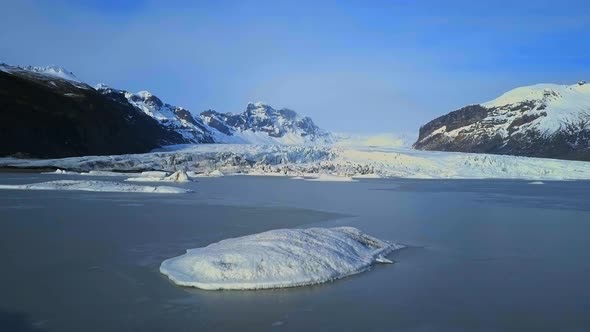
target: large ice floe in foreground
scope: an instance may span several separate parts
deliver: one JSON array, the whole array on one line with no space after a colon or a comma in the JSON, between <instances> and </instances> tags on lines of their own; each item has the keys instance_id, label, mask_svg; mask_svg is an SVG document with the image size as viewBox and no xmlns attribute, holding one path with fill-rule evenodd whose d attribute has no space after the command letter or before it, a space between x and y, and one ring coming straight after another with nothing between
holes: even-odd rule
<instances>
[{"instance_id":1,"label":"large ice floe in foreground","mask_svg":"<svg viewBox=\"0 0 590 332\"><path fill-rule=\"evenodd\" d=\"M70 180L58 180L56 181L51 181L31 184L15 185L0 185L0 189L33 190L68 190L83 191L106 192L127 192L150 193L162 193L173 194L190 192L190 190L175 187L161 186L144 186L122 183L106 181L92 181Z\"/></svg>"},{"instance_id":2,"label":"large ice floe in foreground","mask_svg":"<svg viewBox=\"0 0 590 332\"><path fill-rule=\"evenodd\" d=\"M190 249L183 255L166 260L160 265L160 271L178 285L195 287L208 290L236 290L290 287L317 284L341 278L368 270L373 263L393 263L383 256L404 246L383 241L368 235L353 227L286 229L268 231L262 233L224 240L202 248Z\"/></svg>"}]
</instances>

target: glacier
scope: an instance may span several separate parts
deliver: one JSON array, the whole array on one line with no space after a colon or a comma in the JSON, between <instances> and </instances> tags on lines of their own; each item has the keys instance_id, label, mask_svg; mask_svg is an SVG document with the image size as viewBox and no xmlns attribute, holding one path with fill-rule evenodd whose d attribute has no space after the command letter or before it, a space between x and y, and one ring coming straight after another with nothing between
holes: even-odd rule
<instances>
[{"instance_id":1,"label":"glacier","mask_svg":"<svg viewBox=\"0 0 590 332\"><path fill-rule=\"evenodd\" d=\"M339 227L335 228L283 229L219 241L202 248L190 249L183 255L165 260L161 263L160 272L177 285L195 287L207 290L239 290L290 287L318 284L338 279L368 270L374 263L393 263L384 256L393 251L403 248L402 245L386 242L366 234L353 227Z\"/></svg>"},{"instance_id":2,"label":"glacier","mask_svg":"<svg viewBox=\"0 0 590 332\"><path fill-rule=\"evenodd\" d=\"M202 144L191 145L170 146L151 153L105 156L90 156L55 159L30 159L0 158L0 167L31 169L53 168L73 172L82 172L87 175L115 175L121 172L131 176L142 176L136 173L148 171L174 172L182 170L193 176L224 175L276 175L292 177L316 177L320 175L361 178L408 178L431 179L483 179L562 180L590 180L590 162L570 161L553 159L453 152L422 151L405 148L320 146L259 145L237 144Z\"/></svg>"},{"instance_id":3,"label":"glacier","mask_svg":"<svg viewBox=\"0 0 590 332\"><path fill-rule=\"evenodd\" d=\"M11 190L67 190L80 191L103 192L124 192L147 193L177 194L190 192L190 190L181 188L165 186L143 186L107 181L101 181L61 180L54 181L51 181L38 183L17 185L12 185L0 184L0 189Z\"/></svg>"}]
</instances>

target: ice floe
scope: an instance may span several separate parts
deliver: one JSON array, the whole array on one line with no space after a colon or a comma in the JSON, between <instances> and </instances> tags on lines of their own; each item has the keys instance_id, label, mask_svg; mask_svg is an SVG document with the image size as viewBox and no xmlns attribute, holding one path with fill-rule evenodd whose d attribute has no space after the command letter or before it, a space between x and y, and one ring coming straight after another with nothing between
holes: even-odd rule
<instances>
[{"instance_id":1,"label":"ice floe","mask_svg":"<svg viewBox=\"0 0 590 332\"><path fill-rule=\"evenodd\" d=\"M175 187L163 186L143 186L116 182L104 181L62 180L55 181L51 181L38 183L17 185L0 185L0 189L25 190L68 190L83 191L106 192L126 192L149 193L169 193L173 194L190 192L190 190Z\"/></svg>"},{"instance_id":2,"label":"ice floe","mask_svg":"<svg viewBox=\"0 0 590 332\"><path fill-rule=\"evenodd\" d=\"M139 174L140 173L119 172L109 171L95 170L91 170L87 172L83 172L79 173L80 175L87 176L92 176L113 177L120 177L127 176L125 177L134 176L138 176Z\"/></svg>"},{"instance_id":3,"label":"ice floe","mask_svg":"<svg viewBox=\"0 0 590 332\"><path fill-rule=\"evenodd\" d=\"M219 170L216 169L209 172L198 173L188 174L194 177L220 177L225 176L225 174Z\"/></svg>"},{"instance_id":4,"label":"ice floe","mask_svg":"<svg viewBox=\"0 0 590 332\"><path fill-rule=\"evenodd\" d=\"M160 267L160 271L176 284L183 286L190 286L208 290L262 289L301 286L322 283L365 271L376 263L392 263L383 256L404 246L380 240L351 227L287 229L274 230L242 237L223 240L202 248L190 249L183 255L165 260Z\"/></svg>"},{"instance_id":5,"label":"ice floe","mask_svg":"<svg viewBox=\"0 0 590 332\"><path fill-rule=\"evenodd\" d=\"M80 174L80 173L68 171L60 169L56 169L55 171L51 172L43 172L40 174L49 174L49 175L53 174L64 175L70 174L72 175L76 175Z\"/></svg>"},{"instance_id":6,"label":"ice floe","mask_svg":"<svg viewBox=\"0 0 590 332\"><path fill-rule=\"evenodd\" d=\"M545 184L544 182L540 181L531 181L533 182L529 182L528 184L535 185L541 185Z\"/></svg>"},{"instance_id":7,"label":"ice floe","mask_svg":"<svg viewBox=\"0 0 590 332\"><path fill-rule=\"evenodd\" d=\"M166 172L143 172L142 176L134 177L130 177L124 181L137 182L189 182L191 181L188 175L185 171L177 171L172 174L168 176Z\"/></svg>"},{"instance_id":8,"label":"ice floe","mask_svg":"<svg viewBox=\"0 0 590 332\"><path fill-rule=\"evenodd\" d=\"M308 178L303 179L307 181L318 182L354 182L358 181L352 178L353 177L335 175L321 174L320 175L315 177L309 178Z\"/></svg>"}]
</instances>

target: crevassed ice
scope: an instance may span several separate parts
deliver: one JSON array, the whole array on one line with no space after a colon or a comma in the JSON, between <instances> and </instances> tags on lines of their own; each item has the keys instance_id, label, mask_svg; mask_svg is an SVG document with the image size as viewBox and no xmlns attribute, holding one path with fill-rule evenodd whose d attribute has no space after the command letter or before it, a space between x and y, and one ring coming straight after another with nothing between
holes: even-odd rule
<instances>
[{"instance_id":1,"label":"crevassed ice","mask_svg":"<svg viewBox=\"0 0 590 332\"><path fill-rule=\"evenodd\" d=\"M263 289L270 288L291 287L321 283L341 278L367 270L374 263L392 263L383 256L404 246L383 241L368 235L353 227L332 228L283 229L270 231L242 237L223 240L202 248L190 249L183 255L166 260L160 265L160 271L176 284L210 290Z\"/></svg>"}]
</instances>

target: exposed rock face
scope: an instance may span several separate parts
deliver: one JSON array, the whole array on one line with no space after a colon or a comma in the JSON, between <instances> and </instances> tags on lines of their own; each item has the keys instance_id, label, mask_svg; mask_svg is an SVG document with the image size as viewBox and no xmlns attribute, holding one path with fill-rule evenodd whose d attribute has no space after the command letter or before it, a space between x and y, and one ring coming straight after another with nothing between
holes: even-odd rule
<instances>
[{"instance_id":1,"label":"exposed rock face","mask_svg":"<svg viewBox=\"0 0 590 332\"><path fill-rule=\"evenodd\" d=\"M579 160L590 160L590 86L584 82L568 86L544 84L515 89L488 103L468 106L435 119L421 127L418 140L413 145L415 149L501 154Z\"/></svg>"},{"instance_id":2,"label":"exposed rock face","mask_svg":"<svg viewBox=\"0 0 590 332\"><path fill-rule=\"evenodd\" d=\"M147 152L159 146L178 142L183 140L178 133L168 130L130 104L123 98L106 98L88 85L67 78L66 71L52 69L55 74L4 65L0 65L0 113L2 117L0 124L0 155L15 155L35 157L62 157L86 155L100 155Z\"/></svg>"}]
</instances>

